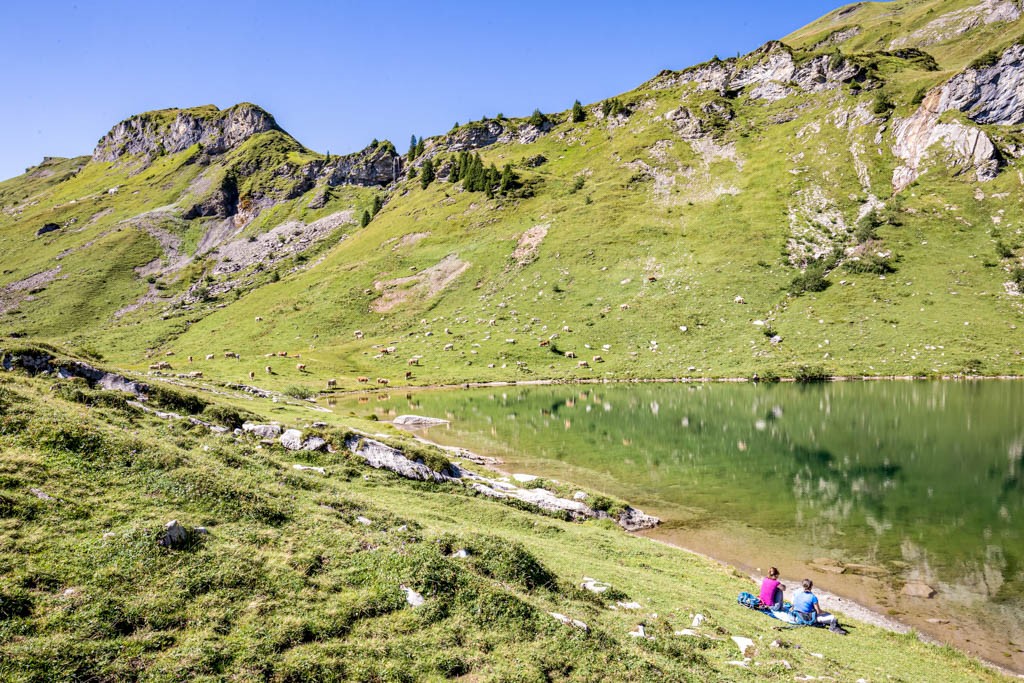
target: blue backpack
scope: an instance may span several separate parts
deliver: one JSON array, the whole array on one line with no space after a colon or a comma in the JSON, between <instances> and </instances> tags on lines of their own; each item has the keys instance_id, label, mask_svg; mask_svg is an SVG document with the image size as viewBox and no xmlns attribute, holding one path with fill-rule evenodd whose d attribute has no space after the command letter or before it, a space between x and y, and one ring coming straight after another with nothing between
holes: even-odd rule
<instances>
[{"instance_id":1,"label":"blue backpack","mask_svg":"<svg viewBox=\"0 0 1024 683\"><path fill-rule=\"evenodd\" d=\"M737 599L738 603L753 610L763 611L765 608L759 597L747 592L740 592Z\"/></svg>"}]
</instances>

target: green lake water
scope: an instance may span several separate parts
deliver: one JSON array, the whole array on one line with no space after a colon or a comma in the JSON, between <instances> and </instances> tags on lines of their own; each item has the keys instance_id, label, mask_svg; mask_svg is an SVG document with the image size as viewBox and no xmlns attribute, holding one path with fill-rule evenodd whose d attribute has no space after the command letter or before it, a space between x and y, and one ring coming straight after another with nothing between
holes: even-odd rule
<instances>
[{"instance_id":1,"label":"green lake water","mask_svg":"<svg viewBox=\"0 0 1024 683\"><path fill-rule=\"evenodd\" d=\"M382 419L405 413L447 418L451 424L428 431L427 438L503 459L503 469L554 478L619 497L665 520L653 535L754 572L776 564L788 581L811 576L817 585L891 615L932 636L1022 672L1024 664L1024 382L879 382L806 385L690 384L632 384L525 386L389 394L338 406L363 414L373 411ZM925 584L937 592L932 598L906 595L905 584Z\"/></svg>"}]
</instances>

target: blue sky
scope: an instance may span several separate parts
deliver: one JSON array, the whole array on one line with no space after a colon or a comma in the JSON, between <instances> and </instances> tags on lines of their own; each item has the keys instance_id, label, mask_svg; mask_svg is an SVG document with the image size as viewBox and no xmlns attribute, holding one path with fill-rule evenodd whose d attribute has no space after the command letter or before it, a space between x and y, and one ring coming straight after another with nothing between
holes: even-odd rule
<instances>
[{"instance_id":1,"label":"blue sky","mask_svg":"<svg viewBox=\"0 0 1024 683\"><path fill-rule=\"evenodd\" d=\"M789 33L844 3L840 0L794 0L784 3L742 0L688 2L651 0L514 2L394 1L193 2L4 0L0 10L0 179L17 175L46 155L71 156L90 153L97 139L119 120L146 110L213 103L222 108L246 100L270 110L281 125L304 144L320 152L344 153L361 149L373 138L390 139L404 152L411 134L430 136L448 130L452 124L499 113L513 116L567 109L576 98L587 104L632 89L662 69L682 69L717 55L734 56Z\"/></svg>"}]
</instances>

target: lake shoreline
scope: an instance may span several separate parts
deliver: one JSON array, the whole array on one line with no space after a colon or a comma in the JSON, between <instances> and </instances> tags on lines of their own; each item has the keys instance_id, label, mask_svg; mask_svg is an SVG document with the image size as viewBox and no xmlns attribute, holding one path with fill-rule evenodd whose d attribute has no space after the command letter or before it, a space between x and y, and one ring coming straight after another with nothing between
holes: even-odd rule
<instances>
[{"instance_id":1,"label":"lake shoreline","mask_svg":"<svg viewBox=\"0 0 1024 683\"><path fill-rule=\"evenodd\" d=\"M946 646L952 647L966 656L979 661L985 666L1011 678L1024 679L1024 675L977 654L944 642L912 625L887 615L852 598L816 587L815 592L825 605L841 613L847 619L902 634L913 632L920 641L939 647ZM478 454L461 447L444 446L421 435L425 428L402 428L419 440L449 452L457 451L459 456L498 474L511 478L516 474L503 468L504 463L501 459ZM657 537L658 527L650 530L626 533L642 537L649 541L694 555L725 568L747 575L752 583L752 590L757 587L760 576L741 570L732 563L665 539ZM549 382L538 380L530 383L536 385L558 384L560 382ZM796 585L799 581L787 577L788 584ZM490 384L478 386L510 386L505 384ZM674 382L679 380L659 380L663 382ZM579 383L604 383L591 381Z\"/></svg>"}]
</instances>

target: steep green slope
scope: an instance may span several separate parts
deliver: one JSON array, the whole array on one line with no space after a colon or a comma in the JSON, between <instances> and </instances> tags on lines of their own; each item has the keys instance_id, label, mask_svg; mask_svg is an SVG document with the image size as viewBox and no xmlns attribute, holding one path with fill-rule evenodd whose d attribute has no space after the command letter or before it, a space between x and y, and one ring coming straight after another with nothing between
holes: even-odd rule
<instances>
[{"instance_id":1,"label":"steep green slope","mask_svg":"<svg viewBox=\"0 0 1024 683\"><path fill-rule=\"evenodd\" d=\"M77 175L59 183L30 174L4 184L0 233L14 240L0 286L4 330L86 345L127 366L143 369L157 352L196 358L190 369L235 382L257 372L269 386L320 385L329 376L352 388L358 376L419 383L551 378L1018 374L1021 263L1019 168L1024 107L1010 85L1019 65L1024 24L1016 3L937 1L855 4L743 57L660 74L635 90L572 112L473 122L428 140L414 153L401 158L387 141L333 160L304 149L255 106L154 112L117 124ZM100 252L106 262L102 294L87 283ZM475 177L452 180L452 172L474 159L481 159ZM29 237L46 222L65 227L37 238ZM263 355L300 352L305 369L288 359ZM223 358L225 351L243 352L243 363Z\"/></svg>"}]
</instances>

